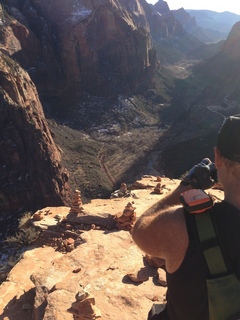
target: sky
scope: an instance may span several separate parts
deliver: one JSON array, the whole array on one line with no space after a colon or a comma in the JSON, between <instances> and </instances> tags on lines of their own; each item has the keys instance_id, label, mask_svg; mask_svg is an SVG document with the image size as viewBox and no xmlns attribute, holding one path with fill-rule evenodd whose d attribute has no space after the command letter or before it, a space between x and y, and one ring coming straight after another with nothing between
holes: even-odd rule
<instances>
[{"instance_id":1,"label":"sky","mask_svg":"<svg viewBox=\"0 0 240 320\"><path fill-rule=\"evenodd\" d=\"M165 0L168 4L168 5L171 11L172 10L178 9L183 7L185 9L195 9L199 10L203 9L210 10L218 12L222 12L227 11L238 14L240 15L240 5L239 0L186 0ZM158 0L145 0L149 3L154 4L158 2Z\"/></svg>"}]
</instances>

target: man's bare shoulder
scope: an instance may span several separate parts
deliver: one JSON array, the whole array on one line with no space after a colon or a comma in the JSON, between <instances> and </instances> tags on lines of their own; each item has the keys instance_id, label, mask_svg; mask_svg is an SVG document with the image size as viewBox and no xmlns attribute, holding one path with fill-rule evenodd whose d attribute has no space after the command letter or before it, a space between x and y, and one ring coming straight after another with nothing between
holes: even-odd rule
<instances>
[{"instance_id":1,"label":"man's bare shoulder","mask_svg":"<svg viewBox=\"0 0 240 320\"><path fill-rule=\"evenodd\" d=\"M137 222L133 230L133 238L136 243L143 251L156 257L162 258L166 260L166 267L168 264L168 271L170 272L178 267L183 260L188 244L188 238L184 213L182 206L171 206L160 211L152 215L140 217Z\"/></svg>"},{"instance_id":2,"label":"man's bare shoulder","mask_svg":"<svg viewBox=\"0 0 240 320\"><path fill-rule=\"evenodd\" d=\"M149 227L151 226L154 228L155 223L161 222L161 224L170 224L174 221L175 222L184 219L184 212L183 207L179 205L174 205L176 206L169 206L153 214L146 215L142 215L142 216L138 218L136 225L135 223L134 231L139 228L144 229L145 227ZM161 228L164 228L164 225L161 225Z\"/></svg>"},{"instance_id":3,"label":"man's bare shoulder","mask_svg":"<svg viewBox=\"0 0 240 320\"><path fill-rule=\"evenodd\" d=\"M169 222L173 220L179 220L179 218L183 218L184 216L184 210L182 206L180 205L174 205L176 206L172 206L166 207L160 211L157 213L159 213L157 217L156 218L161 220L164 221Z\"/></svg>"}]
</instances>

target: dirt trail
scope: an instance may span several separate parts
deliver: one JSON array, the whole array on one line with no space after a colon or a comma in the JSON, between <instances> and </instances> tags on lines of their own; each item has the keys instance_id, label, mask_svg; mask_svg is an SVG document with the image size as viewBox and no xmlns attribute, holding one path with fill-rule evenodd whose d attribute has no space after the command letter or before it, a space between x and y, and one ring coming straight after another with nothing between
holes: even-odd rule
<instances>
[{"instance_id":1,"label":"dirt trail","mask_svg":"<svg viewBox=\"0 0 240 320\"><path fill-rule=\"evenodd\" d=\"M107 176L113 188L114 185L115 187L116 182L114 178L112 176L108 169L108 168L105 163L105 154L103 150L104 149L101 149L98 155L98 158L100 166L103 172L105 172L106 176Z\"/></svg>"}]
</instances>

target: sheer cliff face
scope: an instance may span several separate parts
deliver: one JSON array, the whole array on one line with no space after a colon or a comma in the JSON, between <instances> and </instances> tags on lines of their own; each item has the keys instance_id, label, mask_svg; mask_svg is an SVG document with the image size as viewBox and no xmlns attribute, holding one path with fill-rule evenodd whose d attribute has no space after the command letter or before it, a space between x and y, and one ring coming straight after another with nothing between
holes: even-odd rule
<instances>
[{"instance_id":1,"label":"sheer cliff face","mask_svg":"<svg viewBox=\"0 0 240 320\"><path fill-rule=\"evenodd\" d=\"M223 53L230 59L239 61L240 57L240 22L237 22L233 27L226 40L223 46Z\"/></svg>"},{"instance_id":2,"label":"sheer cliff face","mask_svg":"<svg viewBox=\"0 0 240 320\"><path fill-rule=\"evenodd\" d=\"M20 57L20 50L14 54L19 56L21 65L26 68L36 84L40 94L50 94L60 96L72 96L86 92L96 95L115 95L119 93L133 92L147 86L151 83L155 68L156 56L155 51L152 46L148 25L142 3L146 1L133 0L129 1L121 0L72 0L66 1L60 0L46 1L33 0L29 1L25 0L22 5L10 9L11 14L21 23L25 25L22 29L22 34L28 30L37 52L31 56L34 62L23 65L24 57ZM24 35L13 33L20 45L24 42ZM47 78L42 78L45 72ZM10 28L14 29L12 22ZM29 49L33 46L29 44Z\"/></svg>"},{"instance_id":3,"label":"sheer cliff face","mask_svg":"<svg viewBox=\"0 0 240 320\"><path fill-rule=\"evenodd\" d=\"M42 108L35 86L25 71L7 55L1 52L0 59L0 205L1 211L15 211L21 209L29 210L38 207L67 204L69 196L69 188L67 184L68 176L66 171L61 167L60 160L60 153L53 140L44 116Z\"/></svg>"},{"instance_id":4,"label":"sheer cliff face","mask_svg":"<svg viewBox=\"0 0 240 320\"><path fill-rule=\"evenodd\" d=\"M214 98L219 100L219 97L224 98L224 101L230 100L237 101L236 106L237 110L234 112L238 113L240 93L240 63L239 65L240 57L240 22L237 22L233 27L227 38L223 43L222 47L218 53L212 57L207 60L203 61L200 65L196 67L196 72L204 78L202 79L207 79L211 87L207 90L213 93ZM209 92L207 96L209 97ZM215 91L217 88L217 92Z\"/></svg>"}]
</instances>

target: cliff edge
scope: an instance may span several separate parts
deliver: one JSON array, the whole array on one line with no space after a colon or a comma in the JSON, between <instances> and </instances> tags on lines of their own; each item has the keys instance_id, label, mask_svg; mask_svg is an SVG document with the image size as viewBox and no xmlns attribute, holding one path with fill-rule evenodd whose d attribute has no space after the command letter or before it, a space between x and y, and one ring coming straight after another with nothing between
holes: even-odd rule
<instances>
[{"instance_id":1,"label":"cliff edge","mask_svg":"<svg viewBox=\"0 0 240 320\"><path fill-rule=\"evenodd\" d=\"M49 207L35 213L35 226L41 227L43 233L40 240L26 251L19 262L13 268L0 288L0 319L12 319L25 320L56 319L60 320L81 319L105 319L112 320L117 318L122 320L135 319L146 319L149 310L154 302L164 304L166 287L164 280L164 261L147 256L139 250L133 241L125 221L132 223L136 217L140 216L147 208L170 192L179 184L179 180L173 180L151 176L144 176L140 181L136 181L131 187L129 193L124 184L113 194L111 199L96 199L87 204L82 205L78 194L73 200L70 207ZM216 189L206 190L218 201L223 198L223 191ZM56 245L49 245L49 238ZM61 226L61 232L53 227ZM59 250L63 247L67 250Z\"/></svg>"}]
</instances>

